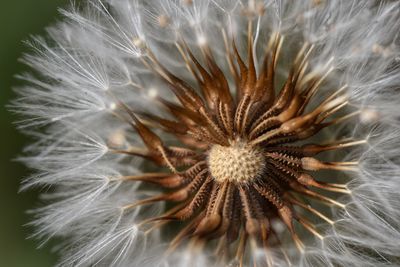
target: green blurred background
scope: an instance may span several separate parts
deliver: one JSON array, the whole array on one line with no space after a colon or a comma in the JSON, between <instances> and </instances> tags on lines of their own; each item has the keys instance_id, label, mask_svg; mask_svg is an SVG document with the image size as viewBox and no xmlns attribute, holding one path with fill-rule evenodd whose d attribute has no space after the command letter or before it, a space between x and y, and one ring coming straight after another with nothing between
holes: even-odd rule
<instances>
[{"instance_id":1,"label":"green blurred background","mask_svg":"<svg viewBox=\"0 0 400 267\"><path fill-rule=\"evenodd\" d=\"M6 1L2 0L0 11L0 138L0 170L1 174L0 181L0 263L0 267L40 267L53 266L57 256L50 254L50 248L37 249L37 241L26 239L32 229L22 226L29 221L29 216L24 212L30 208L34 207L37 195L33 192L18 194L18 189L21 178L27 175L28 170L19 163L12 161L20 152L26 140L23 135L16 131L12 123L16 118L6 110L5 105L15 96L11 89L20 83L13 76L27 68L17 61L23 52L28 50L21 41L28 39L30 34L43 34L45 27L57 20L58 14L57 8L68 4L68 0L18 0Z\"/></svg>"}]
</instances>

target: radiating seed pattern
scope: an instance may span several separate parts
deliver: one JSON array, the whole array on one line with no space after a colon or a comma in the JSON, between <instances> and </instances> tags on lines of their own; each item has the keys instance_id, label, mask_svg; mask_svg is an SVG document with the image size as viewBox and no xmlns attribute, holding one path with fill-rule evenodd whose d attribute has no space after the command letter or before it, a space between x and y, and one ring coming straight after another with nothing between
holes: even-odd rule
<instances>
[{"instance_id":1,"label":"radiating seed pattern","mask_svg":"<svg viewBox=\"0 0 400 267\"><path fill-rule=\"evenodd\" d=\"M148 59L143 59L143 64L165 81L178 100L178 104L158 96L156 101L161 104L173 119L167 119L153 114L137 111L120 101L119 105L130 117L118 116L128 122L140 136L147 148L143 149L115 150L113 152L142 157L149 161L168 168L170 172L157 172L125 177L126 180L140 181L157 185L165 189L163 193L128 205L123 208L129 209L161 201L175 204L161 216L150 218L142 222L141 226L151 226L149 231L174 221L184 222L184 226L169 243L171 251L188 241L202 247L216 240L215 253L228 260L235 259L242 264L246 249L249 245L264 249L280 243L279 235L271 225L273 220L278 220L286 226L299 252L304 251L304 245L294 226L295 222L316 238L323 238L313 223L294 209L310 212L323 222L333 224L329 217L310 205L308 200L313 199L329 206L345 207L344 205L320 192L350 193L345 185L317 181L312 174L321 170L349 171L356 170L357 162L323 162L316 158L317 154L365 143L361 140L338 140L334 143L308 144L307 140L327 127L337 125L355 114L337 115L348 103L344 87L336 89L316 106L310 109L309 104L325 79L329 76L329 69L321 75L308 72L308 58L313 49L310 45L304 44L290 64L290 70L282 88L275 88L277 63L284 40L280 34L272 35L266 47L260 70L256 70L253 47L252 26L250 21L248 30L247 55L240 55L234 39L225 36L226 60L230 67L230 73L224 73L217 64L213 54L207 44L199 44L202 58L196 57L184 40L176 43L183 59L198 85L193 87L163 66L154 54L147 48ZM174 135L180 146L167 146L156 130ZM230 86L228 80L234 80L234 86Z\"/></svg>"}]
</instances>

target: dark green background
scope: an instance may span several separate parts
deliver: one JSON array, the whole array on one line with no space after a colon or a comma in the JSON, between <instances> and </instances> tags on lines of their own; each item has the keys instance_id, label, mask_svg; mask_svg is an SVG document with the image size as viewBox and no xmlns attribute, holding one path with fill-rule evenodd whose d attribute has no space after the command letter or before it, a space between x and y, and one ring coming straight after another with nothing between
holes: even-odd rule
<instances>
[{"instance_id":1,"label":"dark green background","mask_svg":"<svg viewBox=\"0 0 400 267\"><path fill-rule=\"evenodd\" d=\"M23 146L27 142L26 138L15 130L12 123L16 118L6 110L5 106L14 96L11 88L19 83L13 76L27 68L17 61L23 51L28 50L21 41L28 39L30 34L44 34L44 28L54 22L58 16L57 7L65 6L68 2L67 0L13 0L11 1L2 1L0 11L0 171L1 175L0 182L0 266L9 267L41 267L52 266L56 259L55 255L50 254L50 248L36 249L37 241L25 239L31 230L23 226L29 221L29 216L24 212L28 209L34 207L37 196L35 192L31 192L19 194L17 192L21 178L27 175L28 171L21 164L12 161L20 152Z\"/></svg>"}]
</instances>

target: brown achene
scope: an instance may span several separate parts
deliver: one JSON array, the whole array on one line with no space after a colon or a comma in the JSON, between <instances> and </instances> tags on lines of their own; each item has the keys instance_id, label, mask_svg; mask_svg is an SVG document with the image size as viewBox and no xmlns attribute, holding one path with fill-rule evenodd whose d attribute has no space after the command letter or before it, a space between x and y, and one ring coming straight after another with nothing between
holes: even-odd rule
<instances>
[{"instance_id":1,"label":"brown achene","mask_svg":"<svg viewBox=\"0 0 400 267\"><path fill-rule=\"evenodd\" d=\"M345 185L319 182L309 173L324 170L348 171L356 169L358 162L323 162L314 157L321 152L362 144L362 140L342 140L326 144L310 144L305 141L315 135L323 128L340 123L355 114L331 117L348 104L343 87L327 97L311 110L308 105L330 70L326 70L326 75L318 75L307 71L308 59L313 47L305 44L294 59L283 87L279 90L275 90L276 66L284 38L278 34L272 35L265 49L265 55L260 70L256 71L250 22L249 26L247 59L242 58L232 37L230 42L226 34L222 32L225 41L226 57L235 89L231 91L226 74L220 68L207 44L198 45L202 56L197 58L183 39L177 47L189 71L197 82L199 91L172 73L158 61L148 48L148 57L143 58L143 63L166 82L178 100L180 105L159 97L157 101L169 112L169 119L142 112L136 112L124 104L119 104L130 116L126 119L141 137L146 148L133 148L114 152L143 157L147 160L169 168L170 172L161 173L157 172L124 177L125 180L139 181L155 184L165 189L164 193L127 205L125 209L162 201L177 203L159 217L149 218L141 225L151 225L153 229L172 221L182 221L185 225L170 243L172 251L187 240L197 244L215 243L215 255L224 255L227 260L235 259L242 264L247 244L267 249L274 244L279 244L279 236L271 225L272 220L281 221L288 229L297 248L302 252L304 245L294 227L295 222L316 237L323 238L313 223L296 210L303 210L311 213L328 224L335 223L305 201L312 198L322 203L344 208L343 204L321 193L326 191L346 194L350 192ZM155 128L175 136L182 146L167 146L155 132Z\"/></svg>"}]
</instances>

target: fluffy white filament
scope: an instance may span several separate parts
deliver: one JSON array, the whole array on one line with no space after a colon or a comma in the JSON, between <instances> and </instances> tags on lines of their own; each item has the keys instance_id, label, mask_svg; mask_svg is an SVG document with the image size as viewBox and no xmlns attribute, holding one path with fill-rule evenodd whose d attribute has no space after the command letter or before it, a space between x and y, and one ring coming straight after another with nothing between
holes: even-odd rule
<instances>
[{"instance_id":1,"label":"fluffy white filament","mask_svg":"<svg viewBox=\"0 0 400 267\"><path fill-rule=\"evenodd\" d=\"M210 46L219 66L228 73L223 36L233 37L241 52L246 47L247 21L250 16L254 23L254 53L259 65L265 44L270 35L277 32L285 37L282 54L289 62L303 42L315 46L309 60L311 72L318 73L331 68L332 72L321 90L325 95L345 84L351 107L361 111L359 119L350 121L328 131L333 141L337 136L354 137L367 140L367 144L347 155L350 160L359 162L359 170L349 174L350 178L347 186L351 193L338 201L345 204L345 209L334 208L332 212L333 225L323 226L322 239L310 242L302 255L296 250L291 240L283 240L282 248L286 249L288 260L278 251L267 251L272 266L394 266L400 263L400 122L399 118L400 92L400 4L396 1L322 0L149 0L89 0L80 6L76 5L61 11L66 19L48 30L48 38L33 37L30 43L33 51L23 57L23 61L36 71L32 74L24 74L19 77L26 81L26 87L16 89L20 97L13 103L13 110L23 115L20 127L37 140L26 148L25 162L37 171L23 183L23 188L44 187L43 202L48 204L34 211L36 231L35 235L45 241L56 235L65 241L58 247L61 257L60 266L172 266L212 266L204 252L193 255L185 250L163 258L167 241L158 232L144 233L139 224L142 219L159 214L163 208L161 204L125 210L124 206L154 193L144 190L138 183L124 180L124 176L137 174L143 171L140 159L113 153L112 148L142 147L140 139L127 124L113 116L117 98L138 110L145 110L157 114L161 112L154 99L158 95L172 100L173 96L159 78L142 64L142 59L148 57L146 47L150 48L158 59L167 69L188 81L194 81L176 45L182 39L195 51L206 42ZM251 257L263 257L265 252L253 251ZM288 67L282 66L279 75L287 75Z\"/></svg>"}]
</instances>

